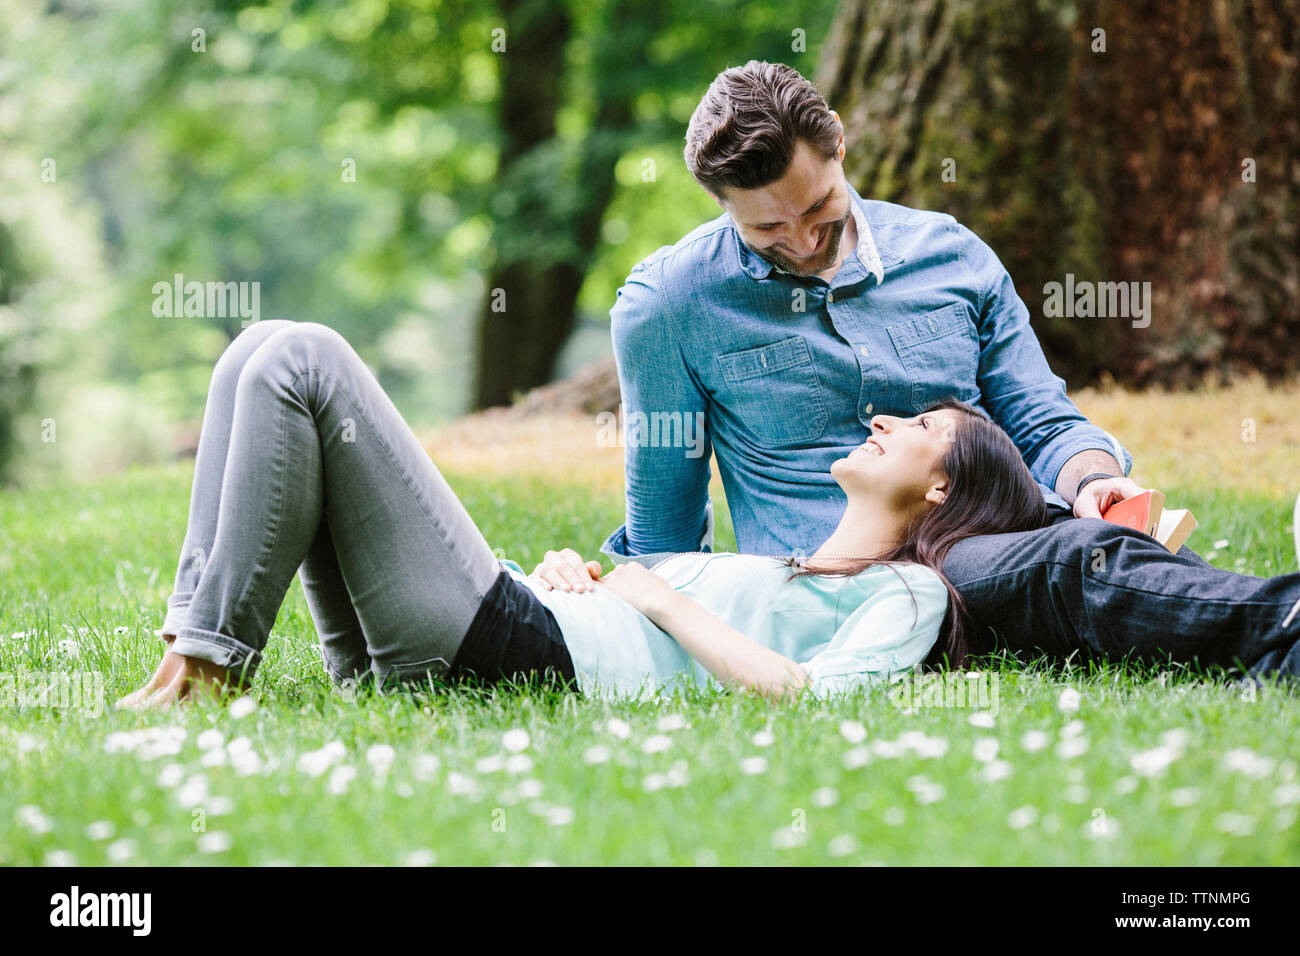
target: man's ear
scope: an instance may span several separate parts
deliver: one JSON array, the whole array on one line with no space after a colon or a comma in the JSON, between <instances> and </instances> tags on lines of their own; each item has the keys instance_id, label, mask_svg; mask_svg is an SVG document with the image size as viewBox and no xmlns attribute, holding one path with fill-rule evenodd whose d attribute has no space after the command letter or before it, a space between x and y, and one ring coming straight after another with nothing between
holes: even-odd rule
<instances>
[{"instance_id":1,"label":"man's ear","mask_svg":"<svg viewBox=\"0 0 1300 956\"><path fill-rule=\"evenodd\" d=\"M835 118L840 127L840 134L838 146L839 160L842 162L846 153L846 145L844 137L844 126L839 114L834 110L830 111L831 116Z\"/></svg>"}]
</instances>

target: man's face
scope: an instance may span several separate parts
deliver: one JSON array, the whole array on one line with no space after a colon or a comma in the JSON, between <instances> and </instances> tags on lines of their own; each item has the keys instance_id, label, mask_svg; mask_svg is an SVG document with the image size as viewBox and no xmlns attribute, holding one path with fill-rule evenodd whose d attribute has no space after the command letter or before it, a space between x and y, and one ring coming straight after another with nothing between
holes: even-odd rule
<instances>
[{"instance_id":1,"label":"man's face","mask_svg":"<svg viewBox=\"0 0 1300 956\"><path fill-rule=\"evenodd\" d=\"M841 138L837 159L827 159L800 140L786 174L774 183L753 190L727 189L718 199L720 205L733 219L743 242L760 257L791 274L806 276L822 273L838 263L841 238L853 210L842 165L845 148Z\"/></svg>"}]
</instances>

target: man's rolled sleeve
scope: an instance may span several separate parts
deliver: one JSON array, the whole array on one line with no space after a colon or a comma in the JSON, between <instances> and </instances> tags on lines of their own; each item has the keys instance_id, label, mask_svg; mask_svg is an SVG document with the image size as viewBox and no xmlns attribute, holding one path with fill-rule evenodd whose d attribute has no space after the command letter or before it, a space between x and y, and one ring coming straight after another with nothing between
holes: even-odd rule
<instances>
[{"instance_id":1,"label":"man's rolled sleeve","mask_svg":"<svg viewBox=\"0 0 1300 956\"><path fill-rule=\"evenodd\" d=\"M666 553L632 554L628 552L626 531L627 525L623 524L607 538L600 548L600 553L609 556L615 565L635 561L649 565L663 557ZM709 553L713 550L714 532L714 515L713 504L710 499L706 504L706 527L696 550Z\"/></svg>"},{"instance_id":2,"label":"man's rolled sleeve","mask_svg":"<svg viewBox=\"0 0 1300 956\"><path fill-rule=\"evenodd\" d=\"M983 406L1015 442L1037 482L1053 490L1061 469L1071 457L1085 450L1101 450L1114 456L1127 476L1132 466L1132 456L1116 438L1090 422L1067 395L1065 381L1051 371L1030 323L1029 313L1005 268L991 249L970 230L954 221L950 227L959 233L962 259L973 275L975 289L980 292L977 303L980 352L978 383Z\"/></svg>"},{"instance_id":3,"label":"man's rolled sleeve","mask_svg":"<svg viewBox=\"0 0 1300 956\"><path fill-rule=\"evenodd\" d=\"M1056 478L1066 463L1073 457L1083 451L1094 450L1105 452L1113 456L1120 465L1124 476L1129 475L1132 467L1132 456L1124 446L1109 433L1090 424L1070 429L1053 441L1042 453L1040 467L1043 474L1053 476L1050 487L1055 488Z\"/></svg>"},{"instance_id":4,"label":"man's rolled sleeve","mask_svg":"<svg viewBox=\"0 0 1300 956\"><path fill-rule=\"evenodd\" d=\"M663 292L663 259L648 265L644 262L633 268L611 311L611 333L618 374L625 427L626 521L600 548L618 564L633 557L695 550L712 551L714 520L708 492L712 446L707 427L708 399L693 375L673 335ZM696 447L667 447L643 431L648 424L679 413L684 430L688 417ZM696 421L704 425L696 434Z\"/></svg>"}]
</instances>

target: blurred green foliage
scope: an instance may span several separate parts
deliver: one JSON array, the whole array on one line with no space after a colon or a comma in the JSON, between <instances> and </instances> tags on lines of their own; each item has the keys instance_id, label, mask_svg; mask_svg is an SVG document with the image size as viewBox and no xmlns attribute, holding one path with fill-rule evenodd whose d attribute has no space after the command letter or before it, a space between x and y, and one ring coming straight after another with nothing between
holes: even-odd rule
<instances>
[{"instance_id":1,"label":"blurred green foliage","mask_svg":"<svg viewBox=\"0 0 1300 956\"><path fill-rule=\"evenodd\" d=\"M413 422L430 422L466 409L484 276L509 238L493 234L494 203L509 202L496 177L503 136L497 103L504 52L493 52L493 33L504 21L499 4L482 0L373 0L250 3L147 0L0 1L0 225L14 237L8 257L0 253L0 286L12 279L9 301L0 299L0 370L12 385L16 354L40 375L35 386L0 391L0 419L14 422L20 456L10 475L30 478L111 469L131 461L166 457L193 440L212 364L241 320L155 316L153 284L173 280L259 282L261 317L321 321L349 337ZM718 212L683 168L680 149L687 119L712 76L751 57L785 61L810 74L834 11L834 0L753 3L736 0L668 0L643 16L617 0L572 0L556 138L532 158L531 174L561 184L573 151L592 141L600 83L632 84L635 121L620 133L616 188L579 298L580 324L566 365L608 349L607 311L632 264ZM569 256L565 237L538 230L525 237L537 256ZM640 55L613 68L601 51L616 37L637 36ZM56 423L57 441L40 440L43 421Z\"/></svg>"}]
</instances>

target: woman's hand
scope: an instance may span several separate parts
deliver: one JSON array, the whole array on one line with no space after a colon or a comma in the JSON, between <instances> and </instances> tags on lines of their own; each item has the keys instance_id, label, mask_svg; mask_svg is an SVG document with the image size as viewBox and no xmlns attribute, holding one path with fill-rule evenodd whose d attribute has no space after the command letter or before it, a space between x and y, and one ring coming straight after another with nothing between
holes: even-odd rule
<instances>
[{"instance_id":1,"label":"woman's hand","mask_svg":"<svg viewBox=\"0 0 1300 956\"><path fill-rule=\"evenodd\" d=\"M602 572L600 562L594 560L585 562L575 550L566 548L561 551L547 551L542 562L538 564L531 576L538 578L546 589L558 589L564 591L588 592L594 589L594 581L600 579Z\"/></svg>"},{"instance_id":2,"label":"woman's hand","mask_svg":"<svg viewBox=\"0 0 1300 956\"><path fill-rule=\"evenodd\" d=\"M662 611L665 605L676 593L666 580L639 563L631 561L618 565L609 573L600 578L599 583L652 620Z\"/></svg>"}]
</instances>

